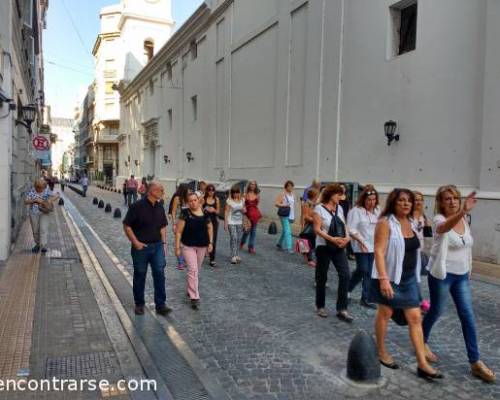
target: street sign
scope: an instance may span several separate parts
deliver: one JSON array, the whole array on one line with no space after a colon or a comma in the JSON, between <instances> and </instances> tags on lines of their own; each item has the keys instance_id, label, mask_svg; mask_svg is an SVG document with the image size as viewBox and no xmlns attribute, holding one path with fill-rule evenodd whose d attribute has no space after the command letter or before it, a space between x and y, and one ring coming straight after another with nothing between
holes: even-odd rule
<instances>
[{"instance_id":1,"label":"street sign","mask_svg":"<svg viewBox=\"0 0 500 400\"><path fill-rule=\"evenodd\" d=\"M36 150L49 150L50 147L48 139L43 136L39 135L37 136L35 136L32 141L33 145Z\"/></svg>"}]
</instances>

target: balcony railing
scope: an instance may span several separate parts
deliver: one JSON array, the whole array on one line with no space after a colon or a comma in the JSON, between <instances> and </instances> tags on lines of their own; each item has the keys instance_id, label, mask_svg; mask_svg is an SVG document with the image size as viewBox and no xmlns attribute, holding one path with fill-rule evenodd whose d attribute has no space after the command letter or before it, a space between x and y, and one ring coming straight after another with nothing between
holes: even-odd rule
<instances>
[{"instance_id":1,"label":"balcony railing","mask_svg":"<svg viewBox=\"0 0 500 400\"><path fill-rule=\"evenodd\" d=\"M99 135L98 138L97 143L118 143L118 134L109 134L105 135Z\"/></svg>"}]
</instances>

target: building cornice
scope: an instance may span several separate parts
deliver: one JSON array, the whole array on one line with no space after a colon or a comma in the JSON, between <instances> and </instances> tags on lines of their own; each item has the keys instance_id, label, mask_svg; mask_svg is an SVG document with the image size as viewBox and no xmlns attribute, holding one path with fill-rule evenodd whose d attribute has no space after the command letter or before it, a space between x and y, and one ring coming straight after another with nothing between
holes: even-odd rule
<instances>
[{"instance_id":1,"label":"building cornice","mask_svg":"<svg viewBox=\"0 0 500 400\"><path fill-rule=\"evenodd\" d=\"M93 56L96 56L98 50L100 46L102 40L104 37L104 39L113 37L120 37L120 32L109 32L111 33L106 33L100 34L98 35L92 51Z\"/></svg>"},{"instance_id":2,"label":"building cornice","mask_svg":"<svg viewBox=\"0 0 500 400\"><path fill-rule=\"evenodd\" d=\"M124 89L121 97L121 101L126 102L154 75L158 73L164 66L166 61L171 59L186 45L195 38L208 29L212 22L218 19L223 13L233 2L233 0L226 0L213 11L204 3L198 8L165 44L153 58Z\"/></svg>"},{"instance_id":3,"label":"building cornice","mask_svg":"<svg viewBox=\"0 0 500 400\"><path fill-rule=\"evenodd\" d=\"M118 23L118 29L121 30L127 19L134 19L143 21L147 22L151 22L164 25L169 25L173 26L175 22L171 19L159 18L151 16L147 16L139 14L131 13L126 12L121 14L120 19Z\"/></svg>"}]
</instances>

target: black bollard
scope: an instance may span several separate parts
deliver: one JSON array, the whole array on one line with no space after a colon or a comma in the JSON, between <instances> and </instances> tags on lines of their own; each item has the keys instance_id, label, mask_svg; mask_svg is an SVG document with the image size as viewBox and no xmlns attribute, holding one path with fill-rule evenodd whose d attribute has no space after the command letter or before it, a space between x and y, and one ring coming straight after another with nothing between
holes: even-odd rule
<instances>
[{"instance_id":1,"label":"black bollard","mask_svg":"<svg viewBox=\"0 0 500 400\"><path fill-rule=\"evenodd\" d=\"M96 205L97 205L99 201L97 197L94 197L93 200L93 204Z\"/></svg>"},{"instance_id":2,"label":"black bollard","mask_svg":"<svg viewBox=\"0 0 500 400\"><path fill-rule=\"evenodd\" d=\"M102 200L100 200L98 204L98 208L104 208L104 201Z\"/></svg>"},{"instance_id":3,"label":"black bollard","mask_svg":"<svg viewBox=\"0 0 500 400\"><path fill-rule=\"evenodd\" d=\"M268 230L268 234L272 235L276 235L277 233L277 226L275 222L273 221L272 221L269 226Z\"/></svg>"},{"instance_id":4,"label":"black bollard","mask_svg":"<svg viewBox=\"0 0 500 400\"><path fill-rule=\"evenodd\" d=\"M347 377L353 381L370 383L368 382L376 382L381 376L381 367L379 361L377 349L375 342L372 336L362 329L353 338L349 347L347 361Z\"/></svg>"},{"instance_id":5,"label":"black bollard","mask_svg":"<svg viewBox=\"0 0 500 400\"><path fill-rule=\"evenodd\" d=\"M63 198L59 198L58 205L64 205L64 199Z\"/></svg>"},{"instance_id":6,"label":"black bollard","mask_svg":"<svg viewBox=\"0 0 500 400\"><path fill-rule=\"evenodd\" d=\"M105 212L107 213L112 211L112 209L111 204L107 203L105 208Z\"/></svg>"},{"instance_id":7,"label":"black bollard","mask_svg":"<svg viewBox=\"0 0 500 400\"><path fill-rule=\"evenodd\" d=\"M121 218L121 212L120 208L116 208L113 215L114 218Z\"/></svg>"},{"instance_id":8,"label":"black bollard","mask_svg":"<svg viewBox=\"0 0 500 400\"><path fill-rule=\"evenodd\" d=\"M121 194L121 189L118 189L118 193Z\"/></svg>"}]
</instances>

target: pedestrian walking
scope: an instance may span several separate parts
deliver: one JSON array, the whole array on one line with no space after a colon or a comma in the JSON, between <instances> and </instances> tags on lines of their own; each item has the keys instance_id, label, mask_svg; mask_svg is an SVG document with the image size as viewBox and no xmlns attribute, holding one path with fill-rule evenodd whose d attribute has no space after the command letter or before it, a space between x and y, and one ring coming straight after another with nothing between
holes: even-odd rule
<instances>
[{"instance_id":1,"label":"pedestrian walking","mask_svg":"<svg viewBox=\"0 0 500 400\"><path fill-rule=\"evenodd\" d=\"M420 242L422 268L422 272L426 273L426 268L429 258L430 248L432 245L432 221L425 215L424 204L424 197L422 193L418 191L413 191L415 198L415 203L413 213L411 217L412 227L416 234Z\"/></svg>"},{"instance_id":2,"label":"pedestrian walking","mask_svg":"<svg viewBox=\"0 0 500 400\"><path fill-rule=\"evenodd\" d=\"M248 252L251 254L255 254L255 246L257 225L262 215L259 209L260 195L260 190L256 181L254 180L248 183L245 193L243 197L245 204L246 216L250 222L250 228L248 231L244 231L241 239L240 248L242 250L248 239Z\"/></svg>"},{"instance_id":3,"label":"pedestrian walking","mask_svg":"<svg viewBox=\"0 0 500 400\"><path fill-rule=\"evenodd\" d=\"M361 281L362 284L362 293L360 301L361 305L368 308L376 309L376 305L369 302L369 294L371 278L371 274L374 261L374 239L375 229L380 212L379 207L379 196L373 185L366 185L360 194L355 206L349 212L347 218L347 224L351 238L351 245L354 253L356 264L356 268L350 279L349 286L349 295Z\"/></svg>"},{"instance_id":4,"label":"pedestrian walking","mask_svg":"<svg viewBox=\"0 0 500 400\"><path fill-rule=\"evenodd\" d=\"M160 184L152 182L149 187L147 197L137 202L131 204L123 221L124 231L131 243L131 254L133 262L133 291L136 315L144 314L145 299L144 294L148 263L151 267L154 289L154 297L156 312L161 315L167 315L172 309L166 305L165 275L167 234L167 220L163 206L159 201L163 195L164 189Z\"/></svg>"},{"instance_id":5,"label":"pedestrian walking","mask_svg":"<svg viewBox=\"0 0 500 400\"><path fill-rule=\"evenodd\" d=\"M199 197L201 206L203 206L205 196L207 185L208 184L204 181L200 181L199 183L198 181L198 188L195 192L198 196Z\"/></svg>"},{"instance_id":6,"label":"pedestrian walking","mask_svg":"<svg viewBox=\"0 0 500 400\"><path fill-rule=\"evenodd\" d=\"M63 175L60 180L59 181L59 182L62 192L64 192L66 183L66 180Z\"/></svg>"},{"instance_id":7,"label":"pedestrian walking","mask_svg":"<svg viewBox=\"0 0 500 400\"><path fill-rule=\"evenodd\" d=\"M213 245L213 229L210 216L203 212L198 195L195 193L189 193L187 197L188 207L181 212L177 225L175 240L175 253L177 257L182 253L187 266L187 294L191 302L191 306L194 310L198 308L200 299L199 290L199 274L206 252L211 252Z\"/></svg>"},{"instance_id":8,"label":"pedestrian walking","mask_svg":"<svg viewBox=\"0 0 500 400\"><path fill-rule=\"evenodd\" d=\"M412 227L410 219L414 205L414 197L413 192L407 189L394 189L388 196L385 207L376 226L374 247L376 268L373 268L370 289L370 296L373 301L378 304L375 325L375 330L379 359L381 364L390 369L399 369L399 365L394 360L386 348L385 339L389 321L395 312L402 310L409 327L409 335L415 351L417 360L417 375L428 380L442 379L443 375L431 366L426 359L422 328L422 320L419 305L420 301L418 284L420 280L420 243Z\"/></svg>"},{"instance_id":9,"label":"pedestrian walking","mask_svg":"<svg viewBox=\"0 0 500 400\"><path fill-rule=\"evenodd\" d=\"M53 203L59 196L54 196L47 186L47 182L42 178L36 180L27 195L24 203L29 206L29 216L33 234L35 245L32 249L33 254L41 251L43 253L47 253L47 244L50 212L53 210Z\"/></svg>"},{"instance_id":10,"label":"pedestrian walking","mask_svg":"<svg viewBox=\"0 0 500 400\"><path fill-rule=\"evenodd\" d=\"M282 227L282 233L276 246L280 249L293 253L292 244L292 236L291 225L294 221L295 217L295 206L294 183L289 180L285 182L283 193L277 196L275 203L275 205L278 209L277 215L278 213Z\"/></svg>"},{"instance_id":11,"label":"pedestrian walking","mask_svg":"<svg viewBox=\"0 0 500 400\"><path fill-rule=\"evenodd\" d=\"M428 278L431 306L423 321L423 332L426 345L426 357L433 362L438 361L436 356L427 345L433 325L445 311L449 292L453 300L461 325L472 375L486 382L495 382L496 374L481 361L474 318L470 281L470 276L472 268L472 253L473 239L466 217L477 204L476 192L472 192L466 197L462 206L460 193L455 185L447 185L439 188L436 195L435 204L436 214L434 218L435 234L428 266L429 273Z\"/></svg>"},{"instance_id":12,"label":"pedestrian walking","mask_svg":"<svg viewBox=\"0 0 500 400\"><path fill-rule=\"evenodd\" d=\"M127 205L127 179L125 179L122 186L122 192L124 199L124 205Z\"/></svg>"},{"instance_id":13,"label":"pedestrian walking","mask_svg":"<svg viewBox=\"0 0 500 400\"><path fill-rule=\"evenodd\" d=\"M308 201L308 193L311 189L315 189L318 193L318 196L321 190L321 183L316 179L314 179L311 184L305 188L303 193L301 197L301 201L304 203Z\"/></svg>"},{"instance_id":14,"label":"pedestrian walking","mask_svg":"<svg viewBox=\"0 0 500 400\"><path fill-rule=\"evenodd\" d=\"M170 219L172 223L172 229L175 236L177 226L177 222L183 209L188 208L187 201L187 196L190 191L188 184L181 183L178 187L171 200L169 206L168 214ZM177 270L184 270L185 261L181 253L177 258Z\"/></svg>"},{"instance_id":15,"label":"pedestrian walking","mask_svg":"<svg viewBox=\"0 0 500 400\"><path fill-rule=\"evenodd\" d=\"M317 315L324 318L328 316L325 306L325 299L326 295L325 290L329 265L331 261L338 272L338 284L336 310L337 310L337 317L341 320L349 323L353 321L353 317L348 312L348 289L350 274L345 248L350 240L342 209L339 203L343 195L342 187L338 184L329 184L323 190L321 194L320 204L316 205L313 216L314 231L316 235L316 256L317 260L316 275L316 299Z\"/></svg>"},{"instance_id":16,"label":"pedestrian walking","mask_svg":"<svg viewBox=\"0 0 500 400\"><path fill-rule=\"evenodd\" d=\"M135 175L131 175L129 179L127 179L126 184L127 198L127 202L129 207L134 203L137 201L137 197L138 187L139 185L137 181L134 176Z\"/></svg>"},{"instance_id":17,"label":"pedestrian walking","mask_svg":"<svg viewBox=\"0 0 500 400\"><path fill-rule=\"evenodd\" d=\"M304 259L308 266L315 268L316 267L316 263L313 257L314 250L316 246L316 236L314 232L313 219L314 213L314 209L316 206L319 195L319 191L313 187L307 191L306 200L302 202L301 223L301 230L299 237L308 241L310 251L304 255Z\"/></svg>"},{"instance_id":18,"label":"pedestrian walking","mask_svg":"<svg viewBox=\"0 0 500 400\"><path fill-rule=\"evenodd\" d=\"M82 185L83 197L86 197L86 195L88 188L89 180L86 174L84 174L80 181L81 187Z\"/></svg>"},{"instance_id":19,"label":"pedestrian walking","mask_svg":"<svg viewBox=\"0 0 500 400\"><path fill-rule=\"evenodd\" d=\"M141 184L139 185L138 192L140 195L140 196L142 200L145 196L146 197L148 189L148 183L146 177L143 177L141 181Z\"/></svg>"},{"instance_id":20,"label":"pedestrian walking","mask_svg":"<svg viewBox=\"0 0 500 400\"><path fill-rule=\"evenodd\" d=\"M209 253L209 264L212 268L217 266L215 259L216 257L216 252L218 229L219 225L218 218L220 211L220 201L216 195L215 188L214 184L208 184L206 188L203 206L204 213L208 216L212 225L212 249Z\"/></svg>"},{"instance_id":21,"label":"pedestrian walking","mask_svg":"<svg viewBox=\"0 0 500 400\"><path fill-rule=\"evenodd\" d=\"M229 231L230 238L230 242L231 264L236 264L241 262L241 258L239 256L239 251L243 230L243 216L245 212L244 200L242 199L241 192L239 185L234 185L230 190L230 198L226 201L225 210L224 227L226 231Z\"/></svg>"}]
</instances>

